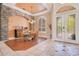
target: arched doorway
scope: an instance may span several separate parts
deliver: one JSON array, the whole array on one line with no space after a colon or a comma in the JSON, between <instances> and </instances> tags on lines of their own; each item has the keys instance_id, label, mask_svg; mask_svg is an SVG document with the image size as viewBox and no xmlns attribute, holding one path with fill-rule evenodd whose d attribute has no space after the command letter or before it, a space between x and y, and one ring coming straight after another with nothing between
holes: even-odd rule
<instances>
[{"instance_id":1,"label":"arched doorway","mask_svg":"<svg viewBox=\"0 0 79 59\"><path fill-rule=\"evenodd\" d=\"M65 5L61 7L57 10L56 15L56 38L64 41L70 41L68 42L76 40L76 34L75 30L76 32L75 28L76 24L75 26L76 22L76 8L70 5Z\"/></svg>"}]
</instances>

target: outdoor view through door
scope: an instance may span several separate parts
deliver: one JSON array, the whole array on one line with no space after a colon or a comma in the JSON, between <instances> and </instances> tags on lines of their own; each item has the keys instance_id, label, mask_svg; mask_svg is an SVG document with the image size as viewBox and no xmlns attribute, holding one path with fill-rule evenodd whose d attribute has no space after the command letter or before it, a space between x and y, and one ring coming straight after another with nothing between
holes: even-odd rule
<instances>
[{"instance_id":1,"label":"outdoor view through door","mask_svg":"<svg viewBox=\"0 0 79 59\"><path fill-rule=\"evenodd\" d=\"M67 33L68 39L76 40L75 39L75 14L71 15L69 15L67 21Z\"/></svg>"},{"instance_id":2,"label":"outdoor view through door","mask_svg":"<svg viewBox=\"0 0 79 59\"><path fill-rule=\"evenodd\" d=\"M57 11L57 12L56 16L57 14L56 19L56 35L57 39L61 39L70 41L71 40L76 40L75 26L76 16L76 11L75 13L76 9L76 8L71 5L64 5L66 6L61 6Z\"/></svg>"},{"instance_id":3,"label":"outdoor view through door","mask_svg":"<svg viewBox=\"0 0 79 59\"><path fill-rule=\"evenodd\" d=\"M56 34L57 38L66 39L64 38L75 40L75 14L70 14L72 15L66 15L62 16L62 15L56 18L56 22L57 26L56 25L57 31L57 36Z\"/></svg>"}]
</instances>

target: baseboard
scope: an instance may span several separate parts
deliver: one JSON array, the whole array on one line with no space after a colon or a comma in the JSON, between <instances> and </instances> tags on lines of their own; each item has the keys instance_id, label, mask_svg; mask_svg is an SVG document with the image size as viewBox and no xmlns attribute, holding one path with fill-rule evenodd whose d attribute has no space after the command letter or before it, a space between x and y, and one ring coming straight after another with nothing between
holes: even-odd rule
<instances>
[{"instance_id":1,"label":"baseboard","mask_svg":"<svg viewBox=\"0 0 79 59\"><path fill-rule=\"evenodd\" d=\"M75 44L79 44L79 41L75 41L71 40L70 41L66 40L54 40L56 41L68 43Z\"/></svg>"}]
</instances>

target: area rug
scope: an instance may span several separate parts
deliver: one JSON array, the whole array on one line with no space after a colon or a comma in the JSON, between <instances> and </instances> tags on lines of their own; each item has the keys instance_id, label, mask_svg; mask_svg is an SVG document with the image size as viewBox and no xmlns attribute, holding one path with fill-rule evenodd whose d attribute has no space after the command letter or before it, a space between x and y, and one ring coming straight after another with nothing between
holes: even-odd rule
<instances>
[{"instance_id":1,"label":"area rug","mask_svg":"<svg viewBox=\"0 0 79 59\"><path fill-rule=\"evenodd\" d=\"M44 41L48 39L41 38L37 38L39 39L27 40L18 39L10 40L6 41L5 44L9 46L7 47L9 47L13 50L16 51L20 51L28 49Z\"/></svg>"}]
</instances>

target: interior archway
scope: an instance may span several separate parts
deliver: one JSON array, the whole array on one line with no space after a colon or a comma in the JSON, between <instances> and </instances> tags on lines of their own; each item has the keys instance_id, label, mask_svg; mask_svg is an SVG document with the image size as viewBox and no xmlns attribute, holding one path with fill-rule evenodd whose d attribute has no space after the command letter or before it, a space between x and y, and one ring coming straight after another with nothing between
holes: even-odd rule
<instances>
[{"instance_id":1,"label":"interior archway","mask_svg":"<svg viewBox=\"0 0 79 59\"><path fill-rule=\"evenodd\" d=\"M10 16L8 19L8 37L10 38L14 38L14 30L17 26L22 27L29 27L27 20L27 19L24 18L24 17L16 15L17 16Z\"/></svg>"}]
</instances>

